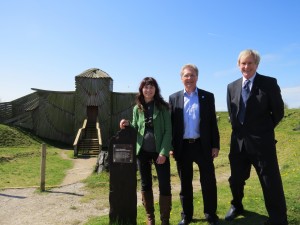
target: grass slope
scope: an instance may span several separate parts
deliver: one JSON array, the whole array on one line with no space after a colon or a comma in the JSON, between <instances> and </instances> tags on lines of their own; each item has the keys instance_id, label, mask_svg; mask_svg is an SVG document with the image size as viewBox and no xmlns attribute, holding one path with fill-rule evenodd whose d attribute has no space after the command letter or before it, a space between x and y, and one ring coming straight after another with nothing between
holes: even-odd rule
<instances>
[{"instance_id":1,"label":"grass slope","mask_svg":"<svg viewBox=\"0 0 300 225\"><path fill-rule=\"evenodd\" d=\"M43 141L30 133L20 129L16 127L11 127L1 124L0 125L0 147L24 147L41 144Z\"/></svg>"},{"instance_id":2,"label":"grass slope","mask_svg":"<svg viewBox=\"0 0 300 225\"><path fill-rule=\"evenodd\" d=\"M69 160L64 160L60 155L61 149L56 147L52 144L35 136L31 133L21 129L0 124L0 188L19 187L38 186L40 183L40 172L41 150L41 144L45 142L47 147L46 166L46 186L58 185L63 180L66 170L72 167L72 162Z\"/></svg>"}]
</instances>

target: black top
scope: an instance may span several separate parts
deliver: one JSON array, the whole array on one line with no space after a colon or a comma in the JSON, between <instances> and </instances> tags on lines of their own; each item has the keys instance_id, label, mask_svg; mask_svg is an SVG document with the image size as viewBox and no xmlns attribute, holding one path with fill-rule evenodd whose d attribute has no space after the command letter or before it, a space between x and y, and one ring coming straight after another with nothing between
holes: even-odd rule
<instances>
[{"instance_id":1,"label":"black top","mask_svg":"<svg viewBox=\"0 0 300 225\"><path fill-rule=\"evenodd\" d=\"M145 124L145 129L144 138L142 146L142 149L148 152L156 152L155 141L154 133L153 120L154 105L154 101L150 101L152 102L145 103L144 106L145 112L144 110Z\"/></svg>"}]
</instances>

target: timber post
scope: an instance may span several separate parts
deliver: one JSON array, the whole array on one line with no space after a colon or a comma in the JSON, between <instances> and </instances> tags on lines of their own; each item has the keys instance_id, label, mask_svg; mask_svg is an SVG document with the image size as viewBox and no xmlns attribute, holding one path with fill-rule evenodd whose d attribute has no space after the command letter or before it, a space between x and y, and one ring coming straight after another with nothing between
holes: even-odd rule
<instances>
[{"instance_id":1,"label":"timber post","mask_svg":"<svg viewBox=\"0 0 300 225\"><path fill-rule=\"evenodd\" d=\"M41 191L45 191L45 179L46 163L46 146L43 142L42 146L41 157L41 163L40 174L41 178L40 183L40 187Z\"/></svg>"}]
</instances>

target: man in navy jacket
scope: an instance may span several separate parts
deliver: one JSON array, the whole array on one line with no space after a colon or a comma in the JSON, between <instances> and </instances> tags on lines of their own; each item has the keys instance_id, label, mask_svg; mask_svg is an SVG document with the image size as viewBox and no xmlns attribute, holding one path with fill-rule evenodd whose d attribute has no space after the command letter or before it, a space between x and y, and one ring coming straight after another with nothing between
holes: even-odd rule
<instances>
[{"instance_id":1,"label":"man in navy jacket","mask_svg":"<svg viewBox=\"0 0 300 225\"><path fill-rule=\"evenodd\" d=\"M194 65L188 64L182 67L181 74L181 79L184 85L184 89L173 94L169 97L169 101L171 109L172 131L172 144L174 149L173 153L176 163L181 182L180 198L182 206L182 219L178 225L184 225L189 224L192 220L194 211L193 202L193 188L192 184L193 176L193 165L194 161L198 165L200 172L200 179L203 198L205 217L210 225L218 225L218 216L216 215L217 205L217 191L215 174L215 170L213 162L214 158L218 156L220 145L220 141L216 118L215 110L214 95L211 93L198 88L196 85L198 78L198 68Z\"/></svg>"}]
</instances>

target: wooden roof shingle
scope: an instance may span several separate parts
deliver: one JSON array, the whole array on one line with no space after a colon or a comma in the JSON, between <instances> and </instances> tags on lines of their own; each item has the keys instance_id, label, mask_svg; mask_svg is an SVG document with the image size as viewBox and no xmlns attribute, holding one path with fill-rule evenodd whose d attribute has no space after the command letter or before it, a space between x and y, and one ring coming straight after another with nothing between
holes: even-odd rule
<instances>
[{"instance_id":1,"label":"wooden roof shingle","mask_svg":"<svg viewBox=\"0 0 300 225\"><path fill-rule=\"evenodd\" d=\"M97 68L91 68L87 70L86 70L80 74L75 77L77 78L81 77L84 78L107 78L112 79L107 73Z\"/></svg>"}]
</instances>

